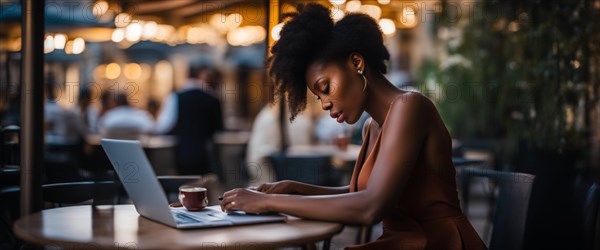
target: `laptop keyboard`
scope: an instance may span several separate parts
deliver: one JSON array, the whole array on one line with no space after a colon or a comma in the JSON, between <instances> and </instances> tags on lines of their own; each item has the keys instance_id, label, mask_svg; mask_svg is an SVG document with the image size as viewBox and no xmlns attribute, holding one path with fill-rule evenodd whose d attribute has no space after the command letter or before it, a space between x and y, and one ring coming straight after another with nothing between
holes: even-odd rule
<instances>
[{"instance_id":1,"label":"laptop keyboard","mask_svg":"<svg viewBox=\"0 0 600 250\"><path fill-rule=\"evenodd\" d=\"M214 213L200 214L189 215L183 212L174 212L175 217L177 224L208 223L218 221L225 221L226 219L223 215L217 212Z\"/></svg>"},{"instance_id":2,"label":"laptop keyboard","mask_svg":"<svg viewBox=\"0 0 600 250\"><path fill-rule=\"evenodd\" d=\"M177 213L175 214L176 222L179 224L186 224L199 223L203 223L203 222L192 217L181 213Z\"/></svg>"}]
</instances>

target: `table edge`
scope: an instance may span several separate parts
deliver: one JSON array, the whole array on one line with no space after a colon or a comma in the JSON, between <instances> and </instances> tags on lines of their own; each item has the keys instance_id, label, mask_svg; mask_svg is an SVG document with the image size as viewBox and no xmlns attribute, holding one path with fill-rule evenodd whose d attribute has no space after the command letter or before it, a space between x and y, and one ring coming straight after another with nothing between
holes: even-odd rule
<instances>
[{"instance_id":1,"label":"table edge","mask_svg":"<svg viewBox=\"0 0 600 250\"><path fill-rule=\"evenodd\" d=\"M94 242L83 242L61 241L44 238L30 234L24 229L20 225L24 223L26 217L20 217L13 224L13 231L18 238L28 243L38 246L49 246L47 245L72 249L115 249L119 250L126 249L130 249L125 247L116 245L101 245ZM271 249L292 246L298 246L312 242L312 243L329 239L343 231L345 226L343 223L327 222L337 225L325 235L308 238L304 240L296 240L285 243L274 242L276 243L254 244L248 245L243 248L248 250ZM208 246L204 248L199 247L177 248L172 249L199 249L240 250L240 245L226 245L216 247ZM134 206L131 204L118 204L112 206ZM157 249L164 250L164 248L142 248L145 249ZM43 211L40 211L33 214L39 214ZM89 207L92 205L79 205ZM61 208L52 208L56 210ZM313 220L305 220L309 222ZM133 248L137 250L141 248ZM265 248L266 245L270 248ZM167 225L160 224L167 227ZM155 223L160 223L152 221Z\"/></svg>"}]
</instances>

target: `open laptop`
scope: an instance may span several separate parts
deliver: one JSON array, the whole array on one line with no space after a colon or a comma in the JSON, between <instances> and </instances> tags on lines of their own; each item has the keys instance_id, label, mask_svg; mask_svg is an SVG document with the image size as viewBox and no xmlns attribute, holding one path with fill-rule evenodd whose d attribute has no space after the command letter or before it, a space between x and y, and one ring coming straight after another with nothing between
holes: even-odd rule
<instances>
[{"instance_id":1,"label":"open laptop","mask_svg":"<svg viewBox=\"0 0 600 250\"><path fill-rule=\"evenodd\" d=\"M147 218L169 226L182 229L187 228L203 228L272 222L285 221L287 217L280 214L274 214L254 215L246 214L242 211L236 211L230 214L222 212L219 205L214 206L210 206L200 211L191 212L182 207L178 208L170 208L165 194L147 158L139 141L133 140L124 140L102 139L101 144L112 164L127 193L133 202L138 213Z\"/></svg>"}]
</instances>

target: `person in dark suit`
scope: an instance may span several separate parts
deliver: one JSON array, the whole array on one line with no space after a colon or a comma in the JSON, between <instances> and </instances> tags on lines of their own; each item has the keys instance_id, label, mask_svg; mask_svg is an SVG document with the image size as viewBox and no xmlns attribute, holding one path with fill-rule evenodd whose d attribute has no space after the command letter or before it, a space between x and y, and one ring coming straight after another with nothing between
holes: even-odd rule
<instances>
[{"instance_id":1,"label":"person in dark suit","mask_svg":"<svg viewBox=\"0 0 600 250\"><path fill-rule=\"evenodd\" d=\"M216 132L223 129L223 120L221 104L216 95L215 89L219 81L218 72L212 68L191 66L189 77L182 89L169 95L163 104L162 110L158 116L156 127L156 132L176 136L178 141L175 151L175 158L178 174L189 175L195 174L199 175L209 173L219 172L218 165L214 152L214 146L213 137Z\"/></svg>"}]
</instances>

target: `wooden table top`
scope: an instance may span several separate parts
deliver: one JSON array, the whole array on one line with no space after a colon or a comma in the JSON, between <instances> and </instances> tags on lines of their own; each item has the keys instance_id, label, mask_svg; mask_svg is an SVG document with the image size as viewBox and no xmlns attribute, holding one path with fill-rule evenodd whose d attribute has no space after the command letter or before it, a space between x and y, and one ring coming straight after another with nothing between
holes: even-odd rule
<instances>
[{"instance_id":1,"label":"wooden table top","mask_svg":"<svg viewBox=\"0 0 600 250\"><path fill-rule=\"evenodd\" d=\"M49 209L20 218L14 225L14 232L20 238L28 242L40 245L57 246L69 249L206 249L269 249L306 244L328 239L342 231L344 225L336 223L305 220L289 216L287 222L270 223L207 229L194 229L180 230L169 227L139 216L133 205L120 205L97 208L89 206L74 206Z\"/></svg>"}]
</instances>

